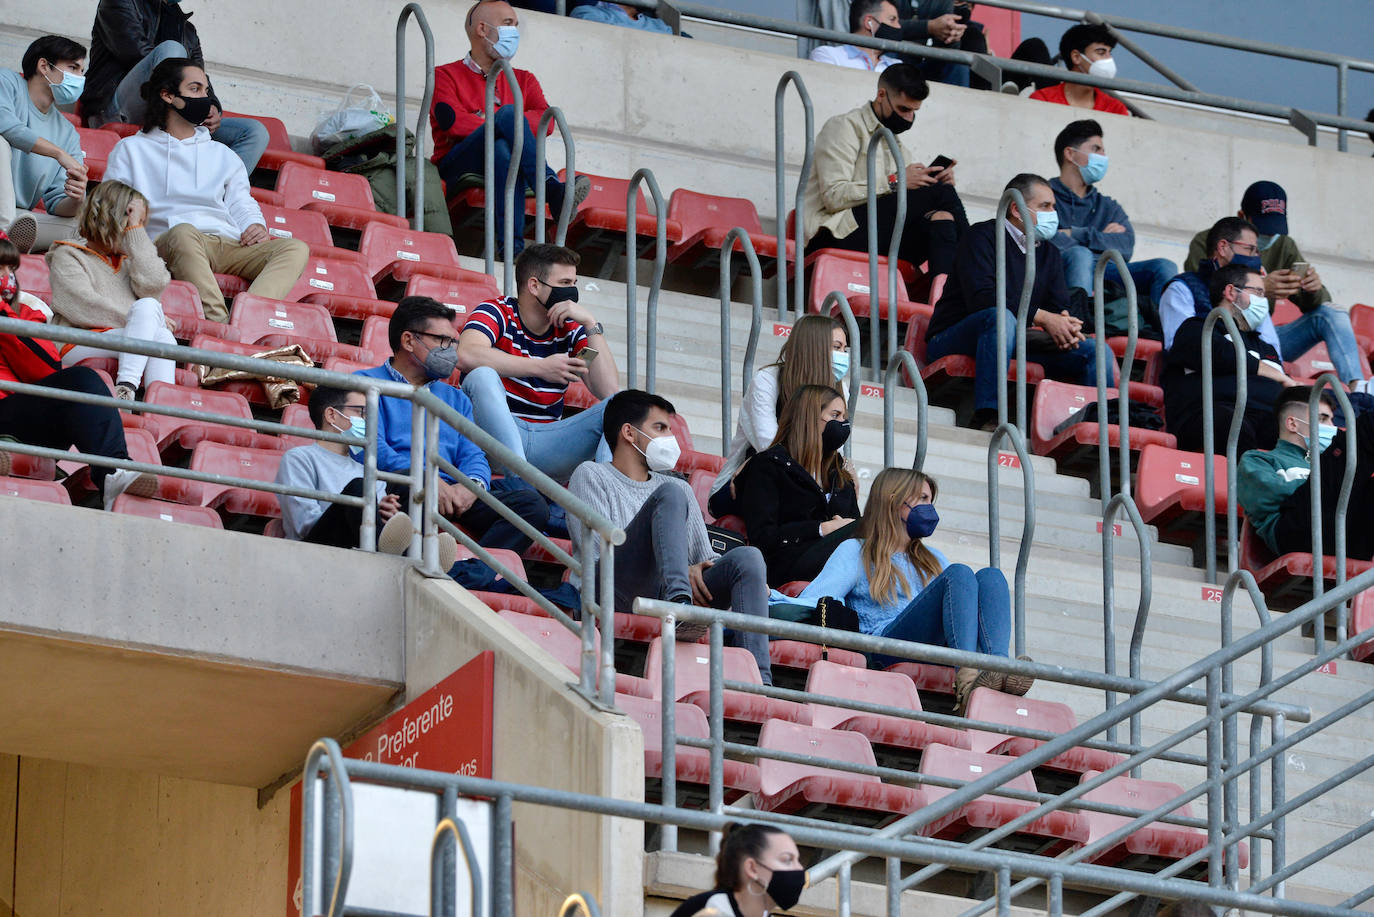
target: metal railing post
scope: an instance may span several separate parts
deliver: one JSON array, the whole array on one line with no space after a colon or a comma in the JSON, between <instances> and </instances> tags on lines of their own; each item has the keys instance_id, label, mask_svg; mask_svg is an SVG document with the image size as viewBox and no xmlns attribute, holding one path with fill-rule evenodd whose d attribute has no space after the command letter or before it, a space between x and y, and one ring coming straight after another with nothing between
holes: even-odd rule
<instances>
[{"instance_id":1,"label":"metal railing post","mask_svg":"<svg viewBox=\"0 0 1374 917\"><path fill-rule=\"evenodd\" d=\"M423 568L427 574L434 576L445 576L448 571L439 569L438 553L438 533L439 523L438 494L439 472L438 461L439 419L437 414L426 410L425 416L424 437L425 472L423 525L421 530L423 543Z\"/></svg>"},{"instance_id":2,"label":"metal railing post","mask_svg":"<svg viewBox=\"0 0 1374 917\"><path fill-rule=\"evenodd\" d=\"M524 118L523 94L510 61L498 57L486 75L484 145L484 248L485 270L488 275L494 274L495 254L495 178L494 173L496 121L495 92L497 79L504 75L512 100L510 104L517 127L512 131L510 160L506 171L503 195L505 206L503 225L503 288L508 294L513 288L514 206L520 177L519 164L523 153L524 131L518 125ZM523 207L523 194L520 199Z\"/></svg>"},{"instance_id":3,"label":"metal railing post","mask_svg":"<svg viewBox=\"0 0 1374 917\"><path fill-rule=\"evenodd\" d=\"M514 896L513 879L514 867L512 797L508 794L497 795L493 808L492 819L491 889L492 903L491 914L495 917L514 917Z\"/></svg>"},{"instance_id":4,"label":"metal railing post","mask_svg":"<svg viewBox=\"0 0 1374 917\"><path fill-rule=\"evenodd\" d=\"M444 817L436 827L431 843L431 914L455 914L457 901L447 901L445 893L448 883L448 872L443 863L446 858L446 848L440 841L447 835L451 835L462 854L469 878L470 889L469 914L482 915L482 879L480 866L477 861L474 847L465 823L453 817Z\"/></svg>"},{"instance_id":5,"label":"metal railing post","mask_svg":"<svg viewBox=\"0 0 1374 917\"><path fill-rule=\"evenodd\" d=\"M419 447L412 441L409 476L410 514L414 523L410 555L419 560L423 555L423 527L426 517L426 497L427 493L425 455L423 447ZM417 401L411 403L411 423L412 437L415 430L423 431L426 427L425 419L427 414L425 407Z\"/></svg>"},{"instance_id":6,"label":"metal railing post","mask_svg":"<svg viewBox=\"0 0 1374 917\"><path fill-rule=\"evenodd\" d=\"M555 244L564 246L574 204L572 190L576 181L575 160L575 143L572 133L560 108L552 105L542 115L535 135L536 145L535 175L542 177L535 186L535 242L542 243L546 241L546 182L542 180L546 169L547 128L550 120L556 125L564 146L565 156L564 182L565 190L556 226Z\"/></svg>"},{"instance_id":7,"label":"metal railing post","mask_svg":"<svg viewBox=\"0 0 1374 917\"><path fill-rule=\"evenodd\" d=\"M786 270L786 242L787 232L785 178L786 160L784 142L784 97L789 83L795 86L803 107L804 117L804 155L794 201L793 233L795 241L794 269L795 279L793 300L797 317L805 313L804 249L805 245L804 218L805 192L813 162L814 146L814 109L803 79L795 70L787 72L780 78L775 91L775 186L777 233L780 248L778 271L778 309L780 322L789 322L788 286Z\"/></svg>"},{"instance_id":8,"label":"metal railing post","mask_svg":"<svg viewBox=\"0 0 1374 917\"><path fill-rule=\"evenodd\" d=\"M415 131L415 212L410 224L418 231L424 231L424 142L426 121L434 93L435 49L434 38L422 8L418 2L409 2L398 16L396 31L396 198L397 215L404 217L407 199L406 186L405 69L405 42L407 19L413 15L424 37L425 60L425 83Z\"/></svg>"},{"instance_id":9,"label":"metal railing post","mask_svg":"<svg viewBox=\"0 0 1374 917\"><path fill-rule=\"evenodd\" d=\"M615 550L601 534L590 533L581 547L581 558L582 570L579 582L582 614L580 623L581 651L579 674L579 688L587 698L597 697L597 676L599 661L597 647L598 633L597 629L599 602L613 601L613 597L598 596L597 564L593 560L592 547L595 542L598 547L597 558Z\"/></svg>"},{"instance_id":10,"label":"metal railing post","mask_svg":"<svg viewBox=\"0 0 1374 917\"><path fill-rule=\"evenodd\" d=\"M895 396L898 384L898 369L904 370L913 383L917 399L917 445L913 459L912 469L923 470L927 450L928 428L928 394L914 357L903 348L898 348L891 354L883 380L884 418L884 467L893 467L895 463Z\"/></svg>"},{"instance_id":11,"label":"metal railing post","mask_svg":"<svg viewBox=\"0 0 1374 917\"><path fill-rule=\"evenodd\" d=\"M1247 356L1245 345L1229 305L1219 305L1209 312L1204 323L1201 345L1204 455L1206 571L1207 582L1216 584L1217 579L1214 441L1215 409L1213 398L1212 343L1215 326L1219 320L1225 326L1233 345L1235 357L1236 393L1226 447L1227 469L1227 535L1228 573L1237 570L1239 553L1236 502L1237 451L1238 440L1248 399Z\"/></svg>"},{"instance_id":12,"label":"metal railing post","mask_svg":"<svg viewBox=\"0 0 1374 917\"><path fill-rule=\"evenodd\" d=\"M728 449L733 436L732 411L732 400L730 392L732 338L731 317L732 261L736 242L740 242L749 266L752 285L751 324L743 367L742 394L747 392L753 377L753 367L762 321L763 278L758 257L748 232L740 227L734 227L727 234L721 245L719 259L719 275L721 314L721 372L722 450Z\"/></svg>"},{"instance_id":13,"label":"metal railing post","mask_svg":"<svg viewBox=\"0 0 1374 917\"><path fill-rule=\"evenodd\" d=\"M1343 387L1335 374L1328 372L1322 374L1311 387L1308 403L1308 457L1310 469L1309 481L1313 568L1312 587L1314 598L1324 594L1324 518L1322 492L1321 447L1314 451L1312 447L1317 438L1319 407L1323 391L1329 387L1346 420L1345 465L1333 520L1337 586L1346 579L1346 517L1355 476L1357 457L1357 428L1354 411ZM1348 609L1343 602L1338 608L1336 618L1338 642L1345 639ZM1314 625L1314 647L1316 652L1323 651L1325 644L1325 620Z\"/></svg>"},{"instance_id":14,"label":"metal railing post","mask_svg":"<svg viewBox=\"0 0 1374 917\"><path fill-rule=\"evenodd\" d=\"M626 290L627 334L631 342L627 358L627 378L630 389L636 387L637 377L636 349L634 343L637 337L636 317L637 311L637 265L639 257L637 239L637 202L640 184L646 184L654 203L656 220L654 269L646 305L646 390L652 393L656 386L656 356L657 306L666 264L666 204L652 170L640 167L632 176L627 189L626 266Z\"/></svg>"},{"instance_id":15,"label":"metal railing post","mask_svg":"<svg viewBox=\"0 0 1374 917\"><path fill-rule=\"evenodd\" d=\"M1010 204L1015 204L1022 218L1025 243L1025 273L1016 314L1015 351L1017 362L1016 388L1017 426L1022 427L1028 423L1026 408L1026 336L1030 300L1034 286L1036 270L1034 248L1037 240L1034 215L1027 208L1022 194L1014 188L1004 191L999 201L996 216L995 243L996 260L995 295L997 342L997 356L1000 367L1007 368L1008 360L1005 330L1006 316L1006 231L1004 225ZM1005 425L1008 421L1005 368L999 371L998 402L998 426Z\"/></svg>"},{"instance_id":16,"label":"metal railing post","mask_svg":"<svg viewBox=\"0 0 1374 917\"><path fill-rule=\"evenodd\" d=\"M904 181L905 171L904 155L896 138L888 128L881 126L869 139L866 152L868 257L869 275L869 312L871 363L871 377L875 382L882 378L881 315L881 304L877 249L878 243L876 155L880 144L886 144L896 164L895 169L899 188L890 192L897 195L896 211L890 230L891 235L887 253L888 283L888 353L896 351L897 325L897 285L899 281L898 258L906 217L907 197Z\"/></svg>"},{"instance_id":17,"label":"metal railing post","mask_svg":"<svg viewBox=\"0 0 1374 917\"><path fill-rule=\"evenodd\" d=\"M335 739L326 738L316 741L307 754L302 781L302 828L301 857L302 913L317 914L316 865L314 856L316 811L316 784L322 766L328 770L328 787L333 787L338 806L337 828L329 821L324 827L333 835L337 848L333 881L326 917L342 917L352 869L353 847L353 799L349 778L342 753ZM325 874L330 871L322 864Z\"/></svg>"},{"instance_id":18,"label":"metal railing post","mask_svg":"<svg viewBox=\"0 0 1374 917\"><path fill-rule=\"evenodd\" d=\"M376 498L377 468L377 444L380 427L378 419L379 409L379 395L374 387L365 392L365 418L367 434L363 452L363 477L362 496L364 500L358 547L364 551L375 551L377 531L377 502Z\"/></svg>"},{"instance_id":19,"label":"metal railing post","mask_svg":"<svg viewBox=\"0 0 1374 917\"><path fill-rule=\"evenodd\" d=\"M660 627L662 660L661 665L661 758L662 762L660 783L663 805L677 805L676 779L676 667L676 619L670 616L663 619ZM660 837L660 849L671 852L676 851L678 846L678 832L676 824L663 824Z\"/></svg>"},{"instance_id":20,"label":"metal railing post","mask_svg":"<svg viewBox=\"0 0 1374 917\"><path fill-rule=\"evenodd\" d=\"M723 749L724 733L723 692L724 677L723 668L724 630L720 620L714 620L709 627L709 727L712 746L710 750L709 769L708 803L711 813L720 816L723 806ZM709 841L709 848L712 855L719 853L723 832L712 832Z\"/></svg>"}]
</instances>

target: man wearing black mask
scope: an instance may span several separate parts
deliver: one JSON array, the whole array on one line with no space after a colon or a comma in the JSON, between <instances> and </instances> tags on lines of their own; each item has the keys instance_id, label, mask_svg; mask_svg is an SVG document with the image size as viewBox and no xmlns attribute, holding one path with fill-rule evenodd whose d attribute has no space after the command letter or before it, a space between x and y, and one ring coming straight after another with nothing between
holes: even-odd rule
<instances>
[{"instance_id":1,"label":"man wearing black mask","mask_svg":"<svg viewBox=\"0 0 1374 917\"><path fill-rule=\"evenodd\" d=\"M870 242L867 231L867 150L871 137L883 126L897 134L909 130L930 89L920 70L906 63L889 66L879 76L876 97L853 110L829 119L818 134L804 205L804 227L807 253L828 247L867 252ZM951 272L960 236L968 223L962 203L954 187L954 160L932 167L913 160L904 148L905 169L900 176L887 144L881 144L878 155L879 182L886 178L886 187L878 189L877 203L878 251L885 255L892 238L898 194L906 194L906 215L899 246L899 257L915 266L928 261L932 277Z\"/></svg>"}]
</instances>

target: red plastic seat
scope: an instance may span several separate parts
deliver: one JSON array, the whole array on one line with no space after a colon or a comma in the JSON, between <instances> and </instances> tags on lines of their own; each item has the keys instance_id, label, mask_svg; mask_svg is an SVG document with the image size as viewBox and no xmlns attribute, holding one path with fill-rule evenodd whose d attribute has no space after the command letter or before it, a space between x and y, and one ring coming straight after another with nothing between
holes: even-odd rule
<instances>
[{"instance_id":1,"label":"red plastic seat","mask_svg":"<svg viewBox=\"0 0 1374 917\"><path fill-rule=\"evenodd\" d=\"M936 389L947 387L952 384L965 384L960 380L972 380L975 376L976 363L974 357L959 354L949 355L933 361L927 359L927 349L925 337L931 314L919 309L914 311L908 323L904 346L915 358L926 386L933 393ZM1030 361L1026 376L1028 386L1038 385L1045 377L1043 366ZM1009 361L1008 382L1017 379L1018 363L1013 357Z\"/></svg>"},{"instance_id":2,"label":"red plastic seat","mask_svg":"<svg viewBox=\"0 0 1374 917\"><path fill-rule=\"evenodd\" d=\"M818 314L828 293L837 291L844 294L854 315L858 317L867 317L870 313L870 278L866 254L862 262L824 249L814 259L808 258L810 279L807 310ZM879 257L879 318L886 320L888 312L888 270L886 257ZM897 293L898 322L909 322L919 306L909 298L905 283L899 282Z\"/></svg>"},{"instance_id":3,"label":"red plastic seat","mask_svg":"<svg viewBox=\"0 0 1374 917\"><path fill-rule=\"evenodd\" d=\"M497 612L501 618L540 646L575 675L580 671L582 648L581 637L568 629L561 623L545 616L537 616L523 613L517 610L502 609ZM616 691L620 694L629 694L653 704L658 702L652 699L651 688L646 680L624 673L616 672ZM595 633L593 646L598 654L600 649L600 635ZM500 557L503 562L507 559Z\"/></svg>"},{"instance_id":4,"label":"red plastic seat","mask_svg":"<svg viewBox=\"0 0 1374 917\"><path fill-rule=\"evenodd\" d=\"M258 168L268 170L281 170L286 164L297 164L322 170L325 166L325 161L320 157L294 151L291 146L290 138L282 121L274 117L232 112L225 111L222 115L227 118L239 118L256 120L266 127L268 135L268 145L258 162Z\"/></svg>"},{"instance_id":5,"label":"red plastic seat","mask_svg":"<svg viewBox=\"0 0 1374 917\"><path fill-rule=\"evenodd\" d=\"M662 721L661 700L617 693L614 705L633 719L641 728L643 736L646 781L652 781L646 792L646 802L661 800L661 779L663 770ZM682 796L704 798L709 783L710 755L708 750L679 744L675 749L675 772L678 783L679 805L684 804ZM727 759L723 760L722 779L726 802L731 803L744 795L757 792L760 786L759 767L753 764ZM708 739L710 735L706 715L692 704L676 703L674 723L677 736Z\"/></svg>"},{"instance_id":6,"label":"red plastic seat","mask_svg":"<svg viewBox=\"0 0 1374 917\"><path fill-rule=\"evenodd\" d=\"M536 542L532 542L522 555L523 559L535 562L557 564L558 562L545 548ZM573 551L572 543L569 539L554 537L550 537L550 540L568 554L576 556Z\"/></svg>"},{"instance_id":7,"label":"red plastic seat","mask_svg":"<svg viewBox=\"0 0 1374 917\"><path fill-rule=\"evenodd\" d=\"M697 501L704 519L708 525L714 523L714 517L709 513L708 502L711 491L711 485L715 482L716 475L704 469L695 469L689 473L689 484Z\"/></svg>"},{"instance_id":8,"label":"red plastic seat","mask_svg":"<svg viewBox=\"0 0 1374 917\"><path fill-rule=\"evenodd\" d=\"M300 278L285 297L285 301L314 303L324 306L334 317L360 321L374 315L388 317L395 311L396 303L379 299L366 269L360 261L343 261L311 254Z\"/></svg>"},{"instance_id":9,"label":"red plastic seat","mask_svg":"<svg viewBox=\"0 0 1374 917\"><path fill-rule=\"evenodd\" d=\"M1352 603L1348 634L1356 635L1374 626L1374 590L1366 590L1355 597ZM1357 660L1365 660L1374 654L1374 638L1367 642L1356 647L1352 652L1352 657Z\"/></svg>"},{"instance_id":10,"label":"red plastic seat","mask_svg":"<svg viewBox=\"0 0 1374 917\"><path fill-rule=\"evenodd\" d=\"M335 247L326 217L321 212L270 205L260 205L269 234L274 238L297 239L306 243L313 255L340 261L351 261L362 264L363 260L357 251Z\"/></svg>"},{"instance_id":11,"label":"red plastic seat","mask_svg":"<svg viewBox=\"0 0 1374 917\"><path fill-rule=\"evenodd\" d=\"M50 299L51 287L48 268L44 255L22 254L20 258L20 265L16 275L21 290L39 295L43 300Z\"/></svg>"},{"instance_id":12,"label":"red plastic seat","mask_svg":"<svg viewBox=\"0 0 1374 917\"><path fill-rule=\"evenodd\" d=\"M325 361L322 368L328 371L349 374L353 374L361 370L375 368L382 361L377 359L367 362L352 360L339 357L331 357Z\"/></svg>"},{"instance_id":13,"label":"red plastic seat","mask_svg":"<svg viewBox=\"0 0 1374 917\"><path fill-rule=\"evenodd\" d=\"M266 449L279 449L280 441L275 437L246 428L231 426L207 420L191 420L159 414L149 413L143 419L157 443L159 453L166 453L175 444L181 451L191 451L204 440L230 445ZM187 409L251 420L253 416L248 400L236 392L179 386L155 381L147 387L144 400L147 404Z\"/></svg>"},{"instance_id":14,"label":"red plastic seat","mask_svg":"<svg viewBox=\"0 0 1374 917\"><path fill-rule=\"evenodd\" d=\"M666 217L679 223L682 241L669 246L667 258L671 262L685 261L692 269L703 269L718 265L721 246L731 229L739 227L747 233L763 268L776 261L778 254L777 237L763 233L757 210L751 200L711 195L680 188L671 193ZM737 254L731 262L736 266L745 266L742 242L736 241L733 248ZM787 241L788 259L794 256L795 243Z\"/></svg>"},{"instance_id":15,"label":"red plastic seat","mask_svg":"<svg viewBox=\"0 0 1374 917\"><path fill-rule=\"evenodd\" d=\"M366 178L362 175L324 170L323 164L313 167L293 162L282 163L274 188L282 195L284 207L317 211L324 214L330 226L359 232L372 222L407 228L409 224L405 218L392 214L379 213L376 209L371 187Z\"/></svg>"},{"instance_id":16,"label":"red plastic seat","mask_svg":"<svg viewBox=\"0 0 1374 917\"><path fill-rule=\"evenodd\" d=\"M1066 704L1011 695L981 686L972 692L966 716L971 721L981 721L1063 735L1079 725L1071 708ZM1079 773L1105 770L1125 759L1119 754L1080 746L1071 749L1053 758L1042 766L1049 769ZM1000 734L971 729L965 733L971 750L993 754L1019 756L1027 754L1044 744L1041 740Z\"/></svg>"},{"instance_id":17,"label":"red plastic seat","mask_svg":"<svg viewBox=\"0 0 1374 917\"><path fill-rule=\"evenodd\" d=\"M141 130L140 125L125 122L113 121L102 125L99 130L110 132L121 138L133 135Z\"/></svg>"},{"instance_id":18,"label":"red plastic seat","mask_svg":"<svg viewBox=\"0 0 1374 917\"><path fill-rule=\"evenodd\" d=\"M284 408L279 422L286 425L312 431L316 429L309 416L308 407L301 404L293 403ZM320 441L309 438L281 434L278 438L284 451L297 447L315 444Z\"/></svg>"},{"instance_id":19,"label":"red plastic seat","mask_svg":"<svg viewBox=\"0 0 1374 917\"><path fill-rule=\"evenodd\" d=\"M46 481L52 481L56 478L57 464L54 460L15 453L9 453L11 464L9 477ZM0 442L0 451L3 451L4 442Z\"/></svg>"},{"instance_id":20,"label":"red plastic seat","mask_svg":"<svg viewBox=\"0 0 1374 917\"><path fill-rule=\"evenodd\" d=\"M412 276L423 274L451 280L462 280L470 277L473 272L461 267L452 237L440 233L424 232L372 222L363 231L359 248L374 284L388 284L402 290Z\"/></svg>"},{"instance_id":21,"label":"red plastic seat","mask_svg":"<svg viewBox=\"0 0 1374 917\"><path fill-rule=\"evenodd\" d=\"M595 406L600 401L581 380L575 380L568 385L564 395L564 403L565 409L569 408L583 410ZM696 456L701 456L701 453L695 453Z\"/></svg>"},{"instance_id":22,"label":"red plastic seat","mask_svg":"<svg viewBox=\"0 0 1374 917\"><path fill-rule=\"evenodd\" d=\"M233 301L230 325L238 330L245 342L273 348L298 343L317 364L334 355L367 363L372 360L372 354L357 346L339 343L336 339L334 325L328 310L324 306L312 303L279 301L242 292Z\"/></svg>"},{"instance_id":23,"label":"red plastic seat","mask_svg":"<svg viewBox=\"0 0 1374 917\"><path fill-rule=\"evenodd\" d=\"M979 797L950 813L933 821L921 829L926 836L950 840L962 840L1001 826L1037 807L1036 803L990 794ZM933 743L925 749L919 773L929 776L937 776L968 783L1016 762L1016 758L981 753ZM1013 837L1035 836L1035 852L1048 857L1086 841L1089 831L1087 822L1078 813L1056 810L1022 827ZM1023 773L1007 781L1003 786L1017 791L1036 792L1036 786L1031 773ZM931 805L955 790L946 787L925 786L924 790Z\"/></svg>"},{"instance_id":24,"label":"red plastic seat","mask_svg":"<svg viewBox=\"0 0 1374 917\"><path fill-rule=\"evenodd\" d=\"M154 432L153 414L140 415L125 415L126 418L137 420L142 426L125 426L124 431L127 452L131 460L161 466L162 462ZM201 484L197 482L164 474L158 473L158 487L152 502L158 504L169 502L180 504L198 504L201 496ZM70 464L65 485L72 494L95 492L88 465L63 462L64 469Z\"/></svg>"},{"instance_id":25,"label":"red plastic seat","mask_svg":"<svg viewBox=\"0 0 1374 917\"><path fill-rule=\"evenodd\" d=\"M279 193L273 190L254 186L250 188L250 196L261 205L265 205L277 207L281 207L285 206L285 201L283 196Z\"/></svg>"},{"instance_id":26,"label":"red plastic seat","mask_svg":"<svg viewBox=\"0 0 1374 917\"><path fill-rule=\"evenodd\" d=\"M206 335L234 341L240 339L237 330L224 323L205 318L198 290L190 282L173 280L163 291L160 301L165 317L171 320L175 326L174 332L178 340L189 342L199 335Z\"/></svg>"},{"instance_id":27,"label":"red plastic seat","mask_svg":"<svg viewBox=\"0 0 1374 917\"><path fill-rule=\"evenodd\" d=\"M1207 846L1207 834L1201 829L1159 822L1153 822L1141 827L1113 846L1085 859L1085 863L1156 871L1170 861L1182 859ZM1085 793L1081 798L1086 801L1123 806L1147 812L1183 795L1177 784L1118 776L1103 785ZM1089 843L1104 837L1132 820L1124 816L1084 810L1079 814L1089 827ZM1237 844L1240 869L1247 868L1249 861L1248 844ZM1180 877L1195 878L1207 868L1205 858ZM1183 817L1193 817L1190 805L1185 803L1169 814ZM1085 782L1097 776L1099 771L1087 771L1080 780Z\"/></svg>"},{"instance_id":28,"label":"red plastic seat","mask_svg":"<svg viewBox=\"0 0 1374 917\"><path fill-rule=\"evenodd\" d=\"M1311 580L1316 570L1312 554L1294 552L1275 557L1246 520L1241 527L1239 567L1252 573L1260 590L1272 601L1289 596L1310 596ZM1327 554L1322 560L1322 575L1329 589L1334 585L1337 569L1337 558ZM1347 558L1345 578L1350 579L1374 566L1374 562Z\"/></svg>"},{"instance_id":29,"label":"red plastic seat","mask_svg":"<svg viewBox=\"0 0 1374 917\"><path fill-rule=\"evenodd\" d=\"M461 315L465 315L482 302L499 298L501 294L496 279L484 273L460 268L461 276L450 279L419 273L414 274L407 280L404 296L426 296L439 301Z\"/></svg>"},{"instance_id":30,"label":"red plastic seat","mask_svg":"<svg viewBox=\"0 0 1374 917\"><path fill-rule=\"evenodd\" d=\"M812 724L817 727L853 731L863 734L875 746L892 746L904 749L923 749L935 742L964 749L970 746L967 733L950 728L883 714L872 714L812 702ZM811 665L806 685L808 693L884 705L920 713L923 709L916 688L910 679L900 673L871 670L822 660Z\"/></svg>"},{"instance_id":31,"label":"red plastic seat","mask_svg":"<svg viewBox=\"0 0 1374 917\"><path fill-rule=\"evenodd\" d=\"M194 470L264 482L274 482L282 456L282 451L241 447L206 441L198 443L192 454L190 468ZM202 505L223 510L231 514L273 518L280 517L280 508L276 494L268 492L216 484L202 484Z\"/></svg>"},{"instance_id":32,"label":"red plastic seat","mask_svg":"<svg viewBox=\"0 0 1374 917\"><path fill-rule=\"evenodd\" d=\"M111 132L78 127L77 130L84 162L87 168L88 179L92 181L100 181L103 177L108 157L114 146L121 139Z\"/></svg>"},{"instance_id":33,"label":"red plastic seat","mask_svg":"<svg viewBox=\"0 0 1374 917\"><path fill-rule=\"evenodd\" d=\"M1374 353L1374 307L1358 303L1351 306L1349 313L1353 330L1362 350L1367 356Z\"/></svg>"},{"instance_id":34,"label":"red plastic seat","mask_svg":"<svg viewBox=\"0 0 1374 917\"><path fill-rule=\"evenodd\" d=\"M1285 298L1277 300L1272 316L1272 323L1276 326L1288 324L1300 318L1303 314L1300 308L1290 300Z\"/></svg>"},{"instance_id":35,"label":"red plastic seat","mask_svg":"<svg viewBox=\"0 0 1374 917\"><path fill-rule=\"evenodd\" d=\"M123 514L218 529L223 529L223 524L218 513L209 507L168 502L164 500L138 497L123 493L116 500L112 508L113 512Z\"/></svg>"},{"instance_id":36,"label":"red plastic seat","mask_svg":"<svg viewBox=\"0 0 1374 917\"><path fill-rule=\"evenodd\" d=\"M1099 440L1099 424L1095 421L1075 424L1059 432L1057 428L1072 416L1097 400L1096 387L1082 386L1046 379L1036 386L1031 408L1031 448L1037 454L1055 458L1062 467L1096 465ZM1131 426L1129 433L1132 454L1136 456L1145 445L1153 444L1172 449L1177 445L1176 437L1161 430L1152 430ZM1136 383L1130 387L1131 402L1152 406L1163 413L1163 391L1157 387ZM1108 445L1117 450L1120 444L1120 424L1108 424ZM1109 388L1106 395L1110 399L1119 397L1118 389Z\"/></svg>"},{"instance_id":37,"label":"red plastic seat","mask_svg":"<svg viewBox=\"0 0 1374 917\"><path fill-rule=\"evenodd\" d=\"M754 803L759 810L802 814L814 817L822 808L827 818L875 826L925 807L928 803L928 789L886 784L877 777L812 765L787 762L765 757L759 757L760 787ZM876 761L869 740L858 732L825 729L770 718L762 727L758 744L760 748L809 756L858 765L876 766Z\"/></svg>"},{"instance_id":38,"label":"red plastic seat","mask_svg":"<svg viewBox=\"0 0 1374 917\"><path fill-rule=\"evenodd\" d=\"M1325 343L1320 342L1304 353L1285 361L1285 369L1288 375L1301 384L1309 384L1325 373L1333 373L1339 376ZM1361 373L1363 378L1370 378L1371 374L1369 360L1362 351L1359 355Z\"/></svg>"},{"instance_id":39,"label":"red plastic seat","mask_svg":"<svg viewBox=\"0 0 1374 917\"><path fill-rule=\"evenodd\" d=\"M811 723L811 711L807 705L726 689L723 693L725 719L760 724L771 718L806 724ZM678 642L676 646L676 660L674 686L675 700L694 704L709 712L709 656L706 647L698 644L685 644ZM743 648L726 646L723 653L724 679L756 685L763 684L753 655ZM646 666L646 676L652 684L655 697L662 697L662 640L656 637L650 643Z\"/></svg>"},{"instance_id":40,"label":"red plastic seat","mask_svg":"<svg viewBox=\"0 0 1374 917\"><path fill-rule=\"evenodd\" d=\"M623 251L628 223L627 202L630 180L587 174L591 184L589 195L569 222L566 245L578 251L595 250ZM649 207L642 184L637 191L635 232L637 239L637 250L642 255L655 244L658 220ZM669 245L682 240L682 226L665 214L665 234ZM558 177L564 178L565 170L561 170Z\"/></svg>"},{"instance_id":41,"label":"red plastic seat","mask_svg":"<svg viewBox=\"0 0 1374 917\"><path fill-rule=\"evenodd\" d=\"M44 502L71 505L71 501L67 491L62 485L54 482L12 477L0 477L0 497L19 497Z\"/></svg>"},{"instance_id":42,"label":"red plastic seat","mask_svg":"<svg viewBox=\"0 0 1374 917\"><path fill-rule=\"evenodd\" d=\"M1203 528L1206 509L1205 484L1205 458L1204 454L1187 452L1147 443L1141 450L1136 470L1136 502L1144 522L1158 527L1161 539L1190 543ZM1214 501L1219 526L1223 526L1227 505L1226 456L1214 456Z\"/></svg>"},{"instance_id":43,"label":"red plastic seat","mask_svg":"<svg viewBox=\"0 0 1374 917\"><path fill-rule=\"evenodd\" d=\"M359 343L360 348L370 353L379 360L389 359L393 354L389 341L389 320L378 315L364 320Z\"/></svg>"}]
</instances>

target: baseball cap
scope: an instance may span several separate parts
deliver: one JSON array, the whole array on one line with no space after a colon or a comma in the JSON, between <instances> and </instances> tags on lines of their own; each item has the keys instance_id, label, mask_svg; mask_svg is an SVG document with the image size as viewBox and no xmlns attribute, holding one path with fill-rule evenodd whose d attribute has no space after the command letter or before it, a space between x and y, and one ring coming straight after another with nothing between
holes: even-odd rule
<instances>
[{"instance_id":1,"label":"baseball cap","mask_svg":"<svg viewBox=\"0 0 1374 917\"><path fill-rule=\"evenodd\" d=\"M1244 193L1241 204L1241 209L1255 226L1260 235L1288 235L1287 210L1287 196L1283 188L1275 182L1267 181L1259 181L1250 185Z\"/></svg>"}]
</instances>

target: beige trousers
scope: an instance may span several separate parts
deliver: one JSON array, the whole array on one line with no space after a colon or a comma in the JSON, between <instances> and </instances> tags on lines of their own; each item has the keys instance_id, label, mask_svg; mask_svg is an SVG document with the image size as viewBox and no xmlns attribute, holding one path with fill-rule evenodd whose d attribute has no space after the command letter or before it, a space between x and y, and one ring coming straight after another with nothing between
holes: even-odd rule
<instances>
[{"instance_id":1,"label":"beige trousers","mask_svg":"<svg viewBox=\"0 0 1374 917\"><path fill-rule=\"evenodd\" d=\"M205 318L228 323L229 311L214 276L215 273L231 274L252 280L248 292L268 298L283 299L298 281L307 263L309 252L307 244L297 239L274 239L249 246L217 236L204 234L189 223L175 225L156 239L155 244L159 254L167 264L173 278L191 282L199 291Z\"/></svg>"}]
</instances>

